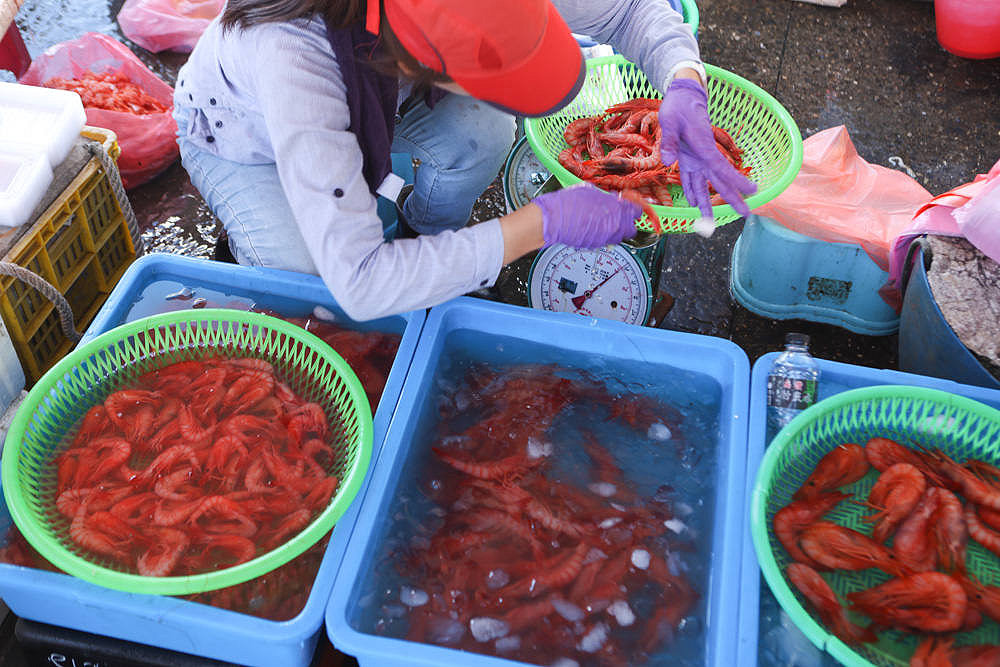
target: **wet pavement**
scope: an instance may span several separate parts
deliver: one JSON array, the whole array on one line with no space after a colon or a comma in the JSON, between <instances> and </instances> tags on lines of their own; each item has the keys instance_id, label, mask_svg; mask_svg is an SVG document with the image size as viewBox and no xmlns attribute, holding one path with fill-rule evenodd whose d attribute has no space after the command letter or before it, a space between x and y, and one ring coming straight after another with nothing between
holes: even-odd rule
<instances>
[{"instance_id":1,"label":"wet pavement","mask_svg":"<svg viewBox=\"0 0 1000 667\"><path fill-rule=\"evenodd\" d=\"M919 0L851 0L839 9L788 0L697 0L700 16L699 38L703 60L739 74L767 90L793 115L804 137L837 125L845 125L860 155L869 162L906 171L933 194L939 194L986 171L1000 156L1000 59L978 61L959 58L944 51L936 40L933 3ZM666 241L659 289L671 296L674 304L659 327L726 338L743 347L752 362L765 353L780 348L786 331L810 333L813 353L822 358L878 368L897 368L897 335L864 336L839 327L800 320L773 320L755 315L734 301L729 292L730 257L744 224L740 221L723 226L709 240L693 235L672 235ZM183 169L176 163L155 180L128 193L149 249L209 258L218 232L217 223L191 186ZM16 19L32 55L89 30L108 33L125 42L158 74L172 85L184 54L151 54L125 40L113 19L122 3L97 0L27 0ZM522 304L527 262L523 261L506 270L491 296ZM473 218L482 220L503 212L503 194L498 181L482 196Z\"/></svg>"}]
</instances>

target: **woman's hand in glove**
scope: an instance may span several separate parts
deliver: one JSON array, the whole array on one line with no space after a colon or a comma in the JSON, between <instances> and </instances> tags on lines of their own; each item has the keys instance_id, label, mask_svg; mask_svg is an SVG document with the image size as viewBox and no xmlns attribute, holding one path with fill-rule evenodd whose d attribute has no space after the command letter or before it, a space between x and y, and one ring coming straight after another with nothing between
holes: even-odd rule
<instances>
[{"instance_id":1,"label":"woman's hand in glove","mask_svg":"<svg viewBox=\"0 0 1000 667\"><path fill-rule=\"evenodd\" d=\"M578 248L595 248L620 242L624 239L634 237L637 231L635 224L642 212L638 205L603 191L585 182L577 185L541 195L531 201L542 210L544 247L559 243Z\"/></svg>"},{"instance_id":2,"label":"woman's hand in glove","mask_svg":"<svg viewBox=\"0 0 1000 667\"><path fill-rule=\"evenodd\" d=\"M662 162L668 166L677 161L684 193L691 205L698 207L704 217L712 218L712 207L708 187L709 181L725 201L744 217L751 213L742 197L756 192L756 185L736 169L717 148L707 109L707 93L700 83L688 78L676 78L668 88L658 114L662 135L660 153Z\"/></svg>"}]
</instances>

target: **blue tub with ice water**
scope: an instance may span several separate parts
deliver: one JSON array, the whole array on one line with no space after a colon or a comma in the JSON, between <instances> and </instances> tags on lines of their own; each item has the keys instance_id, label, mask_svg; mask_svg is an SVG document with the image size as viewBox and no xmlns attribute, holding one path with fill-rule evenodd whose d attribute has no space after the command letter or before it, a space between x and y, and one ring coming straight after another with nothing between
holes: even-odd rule
<instances>
[{"instance_id":1,"label":"blue tub with ice water","mask_svg":"<svg viewBox=\"0 0 1000 667\"><path fill-rule=\"evenodd\" d=\"M737 667L770 667L778 665L794 667L835 667L841 663L825 651L825 647L814 646L783 611L761 575L751 536L749 521L745 521L743 529L743 554L740 589L741 594ZM1000 409L1000 391L967 385L945 380L891 370L864 367L821 359L816 359L821 374L819 382L819 401L844 391L874 385L905 385L933 388L970 398ZM750 499L766 446L777 433L766 425L766 376L779 352L773 352L760 357L753 366L750 391L750 406L745 494L745 506L749 508Z\"/></svg>"},{"instance_id":2,"label":"blue tub with ice water","mask_svg":"<svg viewBox=\"0 0 1000 667\"><path fill-rule=\"evenodd\" d=\"M0 595L15 615L35 621L220 660L264 667L309 665L322 627L329 593L359 511L364 485L356 500L334 528L304 609L291 620L278 622L172 597L132 594L111 590L62 574L0 563ZM139 259L130 266L85 333L84 342L116 326L152 314L191 307L193 299L203 297L218 305L246 309L252 305L273 310L287 317L308 315L318 305L328 310L344 327L403 335L380 402L374 416L373 463L377 457L414 352L425 317L424 310L358 324L347 319L319 278L295 273L247 267L154 252ZM0 536L5 536L12 521L4 503L0 509Z\"/></svg>"},{"instance_id":3,"label":"blue tub with ice water","mask_svg":"<svg viewBox=\"0 0 1000 667\"><path fill-rule=\"evenodd\" d=\"M375 627L385 620L383 606L398 608L410 587L398 576L389 555L433 508L418 489L430 452L441 396L447 396L475 363L501 370L522 364L555 364L563 373L582 373L622 393L644 393L677 409L684 416L680 430L665 441L644 433L609 447L636 492L645 497L666 484L673 488L676 515L696 531L695 552L683 554L687 577L702 596L670 643L654 656L653 664L732 666L737 660L735 643L741 532L744 521L745 427L748 405L749 360L741 349L726 340L511 306L462 297L430 310L380 458L377 462L328 605L326 623L331 642L339 650L356 657L363 667L417 665L515 665L513 660L407 640L384 634ZM557 450L572 458L575 449L560 444L561 433L589 416L579 412L560 424L571 405L558 415L547 433ZM478 634L465 627L465 637Z\"/></svg>"}]
</instances>

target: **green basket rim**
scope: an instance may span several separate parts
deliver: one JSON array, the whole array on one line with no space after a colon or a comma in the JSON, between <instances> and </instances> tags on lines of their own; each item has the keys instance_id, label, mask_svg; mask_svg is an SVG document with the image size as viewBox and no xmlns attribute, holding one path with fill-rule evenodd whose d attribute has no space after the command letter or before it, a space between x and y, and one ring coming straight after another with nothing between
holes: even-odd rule
<instances>
[{"instance_id":1,"label":"green basket rim","mask_svg":"<svg viewBox=\"0 0 1000 667\"><path fill-rule=\"evenodd\" d=\"M696 34L699 26L699 21L700 17L698 8L694 0L680 0L684 22L690 25L694 34Z\"/></svg>"},{"instance_id":2,"label":"green basket rim","mask_svg":"<svg viewBox=\"0 0 1000 667\"><path fill-rule=\"evenodd\" d=\"M16 413L4 443L0 477L8 508L15 523L26 539L44 558L64 572L95 584L126 592L168 595L185 595L209 591L241 583L263 575L295 558L319 541L335 524L346 511L360 489L371 458L373 437L373 423L370 406L360 381L342 356L316 335L277 317L254 312L220 308L177 311L150 316L111 329L71 352L53 366L31 389ZM107 569L68 551L50 534L36 525L18 482L18 464L21 452L21 436L34 415L35 410L82 360L122 339L156 327L181 323L203 323L220 321L257 326L283 334L309 347L334 368L345 384L349 398L357 410L359 453L346 473L330 503L307 527L281 545L247 562L217 571L185 576L149 577Z\"/></svg>"},{"instance_id":3,"label":"green basket rim","mask_svg":"<svg viewBox=\"0 0 1000 667\"><path fill-rule=\"evenodd\" d=\"M746 205L752 210L772 200L785 190L797 176L803 160L803 140L799 128L787 110L769 93L752 82L732 72L704 62L707 76L711 79L719 79L742 89L760 101L778 120L780 124L790 136L791 152L789 161L779 178L767 188L745 198ZM539 161L561 182L583 182L559 163L558 159L542 147L542 139L537 128L543 117L524 118L524 131L529 144ZM698 207L665 206L653 205L653 209L662 217L675 219L696 220L702 216ZM586 60L587 71L608 64L634 64L623 56L616 54ZM743 217L729 204L712 205L713 216L717 224L720 219L734 220ZM694 229L677 232L670 233L691 233Z\"/></svg>"},{"instance_id":4,"label":"green basket rim","mask_svg":"<svg viewBox=\"0 0 1000 667\"><path fill-rule=\"evenodd\" d=\"M1000 411L973 399L937 389L907 385L877 385L844 391L818 402L805 410L779 431L767 448L758 469L750 501L750 526L754 549L763 577L782 608L792 621L816 647L829 653L847 667L875 667L872 663L817 622L797 599L778 566L768 538L769 530L766 519L766 496L775 475L775 469L784 450L794 444L801 433L819 418L851 405L875 399L879 400L899 398L930 401L947 404L986 419L1000 423Z\"/></svg>"}]
</instances>

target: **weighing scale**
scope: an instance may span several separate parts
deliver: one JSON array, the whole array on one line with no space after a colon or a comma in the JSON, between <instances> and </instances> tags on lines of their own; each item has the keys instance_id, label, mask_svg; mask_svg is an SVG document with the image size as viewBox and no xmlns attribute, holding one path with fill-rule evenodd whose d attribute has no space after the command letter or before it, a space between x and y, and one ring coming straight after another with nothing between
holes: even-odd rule
<instances>
[{"instance_id":1,"label":"weighing scale","mask_svg":"<svg viewBox=\"0 0 1000 667\"><path fill-rule=\"evenodd\" d=\"M538 252L531 263L527 280L527 300L530 307L559 312L567 312L641 325L649 323L654 307L665 299L657 290L662 264L665 236L640 231L636 237L618 244L596 249L579 249L557 244ZM537 195L559 189L560 185L534 154L525 137L520 137L508 156L503 173L503 184L508 210L512 211L528 203Z\"/></svg>"}]
</instances>

